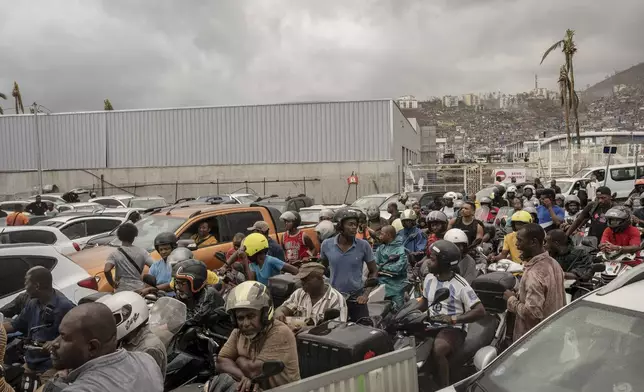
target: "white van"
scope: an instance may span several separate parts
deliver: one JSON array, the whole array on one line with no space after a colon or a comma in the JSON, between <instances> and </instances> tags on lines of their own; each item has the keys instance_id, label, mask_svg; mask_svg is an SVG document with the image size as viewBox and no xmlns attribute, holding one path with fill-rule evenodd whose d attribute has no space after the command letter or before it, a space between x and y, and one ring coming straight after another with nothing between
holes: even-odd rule
<instances>
[{"instance_id":1,"label":"white van","mask_svg":"<svg viewBox=\"0 0 644 392\"><path fill-rule=\"evenodd\" d=\"M604 185L604 181L606 178L606 185L610 188L612 193L617 193L617 199L626 199L634 187L634 183L636 178L644 177L644 161L641 166L638 163L637 172L637 176L635 176L635 164L629 164L611 165L609 168L609 175L606 177L606 166L601 166L581 169L574 177L589 178L594 174L599 182L600 185Z\"/></svg>"}]
</instances>

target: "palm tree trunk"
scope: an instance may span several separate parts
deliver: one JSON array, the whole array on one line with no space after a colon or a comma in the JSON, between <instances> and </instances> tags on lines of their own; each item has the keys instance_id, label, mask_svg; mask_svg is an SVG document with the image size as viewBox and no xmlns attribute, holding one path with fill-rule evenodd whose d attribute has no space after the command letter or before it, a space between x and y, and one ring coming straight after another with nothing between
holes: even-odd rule
<instances>
[{"instance_id":1,"label":"palm tree trunk","mask_svg":"<svg viewBox=\"0 0 644 392\"><path fill-rule=\"evenodd\" d=\"M570 59L569 68L570 88L571 92L570 97L572 100L572 108L574 119L575 130L577 139L577 149L580 150L580 132L578 110L579 104L577 95L575 89L574 78L574 74L573 59L571 55Z\"/></svg>"}]
</instances>

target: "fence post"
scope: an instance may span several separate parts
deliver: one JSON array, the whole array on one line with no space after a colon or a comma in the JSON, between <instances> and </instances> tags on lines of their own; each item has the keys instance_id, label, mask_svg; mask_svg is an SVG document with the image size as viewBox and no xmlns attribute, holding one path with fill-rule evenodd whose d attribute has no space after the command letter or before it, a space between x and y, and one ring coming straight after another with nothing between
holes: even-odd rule
<instances>
[{"instance_id":1,"label":"fence post","mask_svg":"<svg viewBox=\"0 0 644 392\"><path fill-rule=\"evenodd\" d=\"M548 170L549 178L552 179L552 143L549 143L549 149Z\"/></svg>"},{"instance_id":2,"label":"fence post","mask_svg":"<svg viewBox=\"0 0 644 392\"><path fill-rule=\"evenodd\" d=\"M245 191L246 193L250 192L248 190L248 181L246 180L244 181L245 185Z\"/></svg>"},{"instance_id":3,"label":"fence post","mask_svg":"<svg viewBox=\"0 0 644 392\"><path fill-rule=\"evenodd\" d=\"M263 177L263 195L267 195L266 190L266 177Z\"/></svg>"},{"instance_id":4,"label":"fence post","mask_svg":"<svg viewBox=\"0 0 644 392\"><path fill-rule=\"evenodd\" d=\"M467 193L467 166L464 166L463 169L463 190L464 188L466 195Z\"/></svg>"},{"instance_id":5,"label":"fence post","mask_svg":"<svg viewBox=\"0 0 644 392\"><path fill-rule=\"evenodd\" d=\"M101 185L101 196L105 196L105 189L104 180L104 176L102 173L100 177Z\"/></svg>"},{"instance_id":6,"label":"fence post","mask_svg":"<svg viewBox=\"0 0 644 392\"><path fill-rule=\"evenodd\" d=\"M178 199L178 183L180 182L176 181L175 184L175 201L179 200Z\"/></svg>"},{"instance_id":7,"label":"fence post","mask_svg":"<svg viewBox=\"0 0 644 392\"><path fill-rule=\"evenodd\" d=\"M478 164L479 178L479 190L483 189L483 168L481 164Z\"/></svg>"},{"instance_id":8,"label":"fence post","mask_svg":"<svg viewBox=\"0 0 644 392\"><path fill-rule=\"evenodd\" d=\"M133 194L136 196L137 190L137 185L135 181L134 186Z\"/></svg>"},{"instance_id":9,"label":"fence post","mask_svg":"<svg viewBox=\"0 0 644 392\"><path fill-rule=\"evenodd\" d=\"M304 193L306 196L306 177L303 177L303 185Z\"/></svg>"}]
</instances>

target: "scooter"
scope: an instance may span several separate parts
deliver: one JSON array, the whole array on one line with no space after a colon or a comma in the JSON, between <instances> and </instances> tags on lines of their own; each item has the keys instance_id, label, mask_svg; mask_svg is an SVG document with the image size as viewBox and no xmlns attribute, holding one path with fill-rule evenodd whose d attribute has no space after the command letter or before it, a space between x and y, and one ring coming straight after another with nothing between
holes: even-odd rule
<instances>
[{"instance_id":1,"label":"scooter","mask_svg":"<svg viewBox=\"0 0 644 392\"><path fill-rule=\"evenodd\" d=\"M285 366L282 361L265 361L262 365L262 369L261 374L251 379L252 383L249 390L253 391L256 385L261 386L269 378L283 372ZM207 385L201 384L199 383L186 385L173 390L171 392L226 392L237 391L237 385L233 385L232 387L225 388L217 384L217 379L216 377L209 381Z\"/></svg>"},{"instance_id":2,"label":"scooter","mask_svg":"<svg viewBox=\"0 0 644 392\"><path fill-rule=\"evenodd\" d=\"M42 385L39 376L28 373L25 373L23 365L24 363L24 354L29 351L42 352L44 342L37 341L32 338L33 334L42 329L49 328L53 325L49 320L53 317L53 309L48 306L41 317L41 321L46 323L31 328L26 338L20 337L13 338L7 345L5 349L5 362L0 368L3 377L8 384L17 391L32 392L37 390ZM47 315L47 309L50 309L51 314Z\"/></svg>"},{"instance_id":3,"label":"scooter","mask_svg":"<svg viewBox=\"0 0 644 392\"><path fill-rule=\"evenodd\" d=\"M607 266L603 263L596 263L591 265L586 275L574 280L566 280L564 281L567 303L570 303L588 293L593 291L599 287L599 278L596 278L595 275L603 273Z\"/></svg>"},{"instance_id":4,"label":"scooter","mask_svg":"<svg viewBox=\"0 0 644 392\"><path fill-rule=\"evenodd\" d=\"M594 260L605 265L605 269L603 272L599 272L595 275L599 280L599 286L603 286L608 284L618 276L627 271L633 268L633 267L625 263L635 261L636 254L614 254L603 252L599 252Z\"/></svg>"}]
</instances>

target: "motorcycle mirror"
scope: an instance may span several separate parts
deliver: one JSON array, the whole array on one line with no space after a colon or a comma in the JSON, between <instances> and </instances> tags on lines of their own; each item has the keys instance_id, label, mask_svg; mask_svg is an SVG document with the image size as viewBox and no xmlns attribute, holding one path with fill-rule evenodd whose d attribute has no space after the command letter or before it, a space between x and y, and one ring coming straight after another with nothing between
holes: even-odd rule
<instances>
[{"instance_id":1,"label":"motorcycle mirror","mask_svg":"<svg viewBox=\"0 0 644 392\"><path fill-rule=\"evenodd\" d=\"M265 361L262 365L262 370L261 374L252 380L256 380L268 378L276 375L280 373L284 370L285 366L282 361Z\"/></svg>"},{"instance_id":2,"label":"motorcycle mirror","mask_svg":"<svg viewBox=\"0 0 644 392\"><path fill-rule=\"evenodd\" d=\"M365 282L364 287L367 288L377 287L379 284L379 282L377 278L368 278Z\"/></svg>"},{"instance_id":3,"label":"motorcycle mirror","mask_svg":"<svg viewBox=\"0 0 644 392\"><path fill-rule=\"evenodd\" d=\"M156 287L157 285L156 277L152 275L148 274L145 274L143 277L142 281L146 284L153 287Z\"/></svg>"},{"instance_id":4,"label":"motorcycle mirror","mask_svg":"<svg viewBox=\"0 0 644 392\"><path fill-rule=\"evenodd\" d=\"M332 309L327 309L324 313L323 319L322 322L332 320L340 317L340 310L335 308L330 308Z\"/></svg>"},{"instance_id":5,"label":"motorcycle mirror","mask_svg":"<svg viewBox=\"0 0 644 392\"><path fill-rule=\"evenodd\" d=\"M591 271L593 274L596 273L600 273L605 271L606 269L606 265L603 263L596 263L591 265Z\"/></svg>"},{"instance_id":6,"label":"motorcycle mirror","mask_svg":"<svg viewBox=\"0 0 644 392\"><path fill-rule=\"evenodd\" d=\"M448 288L441 288L436 291L434 296L434 300L430 306L430 307L449 298L450 294L450 292Z\"/></svg>"},{"instance_id":7,"label":"motorcycle mirror","mask_svg":"<svg viewBox=\"0 0 644 392\"><path fill-rule=\"evenodd\" d=\"M225 253L222 251L219 251L215 252L215 257L219 260L225 263L226 262Z\"/></svg>"}]
</instances>

